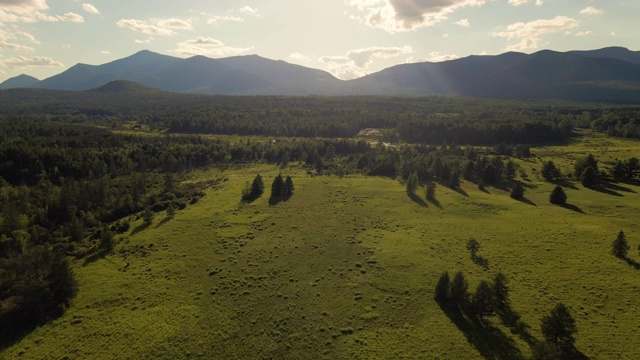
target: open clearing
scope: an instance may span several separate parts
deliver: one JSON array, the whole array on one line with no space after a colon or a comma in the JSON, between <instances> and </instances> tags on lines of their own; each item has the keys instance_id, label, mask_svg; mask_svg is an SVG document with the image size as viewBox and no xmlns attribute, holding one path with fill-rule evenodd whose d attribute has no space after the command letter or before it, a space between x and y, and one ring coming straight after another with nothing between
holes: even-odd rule
<instances>
[{"instance_id":1,"label":"open clearing","mask_svg":"<svg viewBox=\"0 0 640 360\"><path fill-rule=\"evenodd\" d=\"M553 160L568 174L574 159L592 152L601 163L639 155L640 143L591 134L569 146L534 148L531 160L515 160L526 171L526 202L513 201L507 192L492 187L480 192L475 184L463 182L459 193L439 185L436 195L439 204L413 202L398 179L358 176L308 176L305 169L294 167L281 171L295 180L295 194L289 200L270 207L267 194L250 204L239 203L243 184L260 171L268 187L279 169L267 165L224 171L214 170L193 175L204 177L226 176L229 180L207 191L207 196L166 222L160 212L149 229L122 237L114 255L85 266L78 262L75 268L80 291L66 315L38 329L1 353L1 358L56 359L133 359L220 358L274 359L529 358L532 352L523 337L493 317L492 344L487 345L472 331L458 328L433 300L433 289L442 271L464 271L472 291L479 282L503 271L510 282L512 307L521 317L525 333L540 339L539 321L558 301L567 304L578 325L576 348L592 359L636 359L640 357L639 269L611 255L611 244L619 230L624 230L631 245L630 258L640 263L637 247L640 242L640 186L617 184L604 193L586 189L577 182L566 190L571 208L552 206L547 199L554 185L543 181L539 175L543 160ZM486 268L473 263L464 245L471 236L482 245L478 254L488 262Z\"/></svg>"}]
</instances>

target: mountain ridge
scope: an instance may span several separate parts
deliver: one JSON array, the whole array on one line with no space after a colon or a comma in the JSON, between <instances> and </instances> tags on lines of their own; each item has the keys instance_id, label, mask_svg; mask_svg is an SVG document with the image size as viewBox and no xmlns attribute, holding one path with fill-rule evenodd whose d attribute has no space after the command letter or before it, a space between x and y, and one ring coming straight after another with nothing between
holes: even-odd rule
<instances>
[{"instance_id":1,"label":"mountain ridge","mask_svg":"<svg viewBox=\"0 0 640 360\"><path fill-rule=\"evenodd\" d=\"M226 95L381 95L410 96L436 94L521 99L551 99L640 102L640 51L633 51L620 47L608 47L595 50L575 50L564 52L543 50L530 54L511 52L495 55L473 55L449 61L399 64L353 80L341 80L325 71L253 55L238 56L216 59L203 56L195 56L184 59L143 50L124 58L100 65L77 64L61 73L39 81L26 75L9 79L0 84L1 89L20 87L78 91L98 88L111 82L120 80L137 83L143 86L171 92Z\"/></svg>"}]
</instances>

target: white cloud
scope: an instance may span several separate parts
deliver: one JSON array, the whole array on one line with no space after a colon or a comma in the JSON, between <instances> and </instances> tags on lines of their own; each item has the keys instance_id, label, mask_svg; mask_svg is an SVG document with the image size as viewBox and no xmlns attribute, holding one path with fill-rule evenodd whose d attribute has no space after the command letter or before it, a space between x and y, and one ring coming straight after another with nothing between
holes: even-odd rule
<instances>
[{"instance_id":1,"label":"white cloud","mask_svg":"<svg viewBox=\"0 0 640 360\"><path fill-rule=\"evenodd\" d=\"M469 20L465 18L466 19L462 19L455 22L453 23L455 24L462 27L469 27Z\"/></svg>"},{"instance_id":2,"label":"white cloud","mask_svg":"<svg viewBox=\"0 0 640 360\"><path fill-rule=\"evenodd\" d=\"M0 49L7 50L22 51L26 51L30 52L35 50L34 48L18 44L12 43L7 42L3 40L0 40Z\"/></svg>"},{"instance_id":3,"label":"white cloud","mask_svg":"<svg viewBox=\"0 0 640 360\"><path fill-rule=\"evenodd\" d=\"M615 32L611 32L610 35L612 37L617 37L618 34Z\"/></svg>"},{"instance_id":4,"label":"white cloud","mask_svg":"<svg viewBox=\"0 0 640 360\"><path fill-rule=\"evenodd\" d=\"M348 5L357 9L362 14L355 16L351 16L351 18L362 22L367 25L375 28L379 28L391 33L416 30L416 29L435 25L435 24L447 19L447 15L455 11L460 8L470 6L480 6L485 4L488 0L347 0Z\"/></svg>"},{"instance_id":5,"label":"white cloud","mask_svg":"<svg viewBox=\"0 0 640 360\"><path fill-rule=\"evenodd\" d=\"M536 0L535 4L536 6L540 6L544 4L544 1L542 0Z\"/></svg>"},{"instance_id":6,"label":"white cloud","mask_svg":"<svg viewBox=\"0 0 640 360\"><path fill-rule=\"evenodd\" d=\"M430 53L429 57L427 57L427 61L434 62L440 62L453 60L461 58L460 57L460 56L452 54L441 53L436 51Z\"/></svg>"},{"instance_id":7,"label":"white cloud","mask_svg":"<svg viewBox=\"0 0 640 360\"><path fill-rule=\"evenodd\" d=\"M590 6L580 11L580 14L587 15L602 15L604 12L601 10Z\"/></svg>"},{"instance_id":8,"label":"white cloud","mask_svg":"<svg viewBox=\"0 0 640 360\"><path fill-rule=\"evenodd\" d=\"M82 5L84 11L88 13L97 15L101 13L99 11L94 5L87 3L83 4Z\"/></svg>"},{"instance_id":9,"label":"white cloud","mask_svg":"<svg viewBox=\"0 0 640 360\"><path fill-rule=\"evenodd\" d=\"M48 57L43 57L37 56L28 58L26 57L21 56L17 57L4 59L0 59L0 65L15 69L16 68L22 68L37 67L41 66L46 67L65 67L62 63L55 61Z\"/></svg>"},{"instance_id":10,"label":"white cloud","mask_svg":"<svg viewBox=\"0 0 640 360\"><path fill-rule=\"evenodd\" d=\"M107 50L102 50L104 51L99 52L104 55L108 55L112 53L111 52Z\"/></svg>"},{"instance_id":11,"label":"white cloud","mask_svg":"<svg viewBox=\"0 0 640 360\"><path fill-rule=\"evenodd\" d=\"M139 39L135 39L134 42L137 44L150 44L156 38L150 37L148 38L143 40Z\"/></svg>"},{"instance_id":12,"label":"white cloud","mask_svg":"<svg viewBox=\"0 0 640 360\"><path fill-rule=\"evenodd\" d=\"M234 16L216 16L218 15L210 17L207 21L207 23L211 25L216 25L220 22L228 21L231 22L244 22L244 19L240 17Z\"/></svg>"},{"instance_id":13,"label":"white cloud","mask_svg":"<svg viewBox=\"0 0 640 360\"><path fill-rule=\"evenodd\" d=\"M186 56L193 56L200 55L212 57L220 57L236 55L252 50L254 47L240 48L236 48L225 45L221 40L200 36L195 39L184 41L177 44L177 48L173 51Z\"/></svg>"},{"instance_id":14,"label":"white cloud","mask_svg":"<svg viewBox=\"0 0 640 360\"><path fill-rule=\"evenodd\" d=\"M527 3L529 1L527 0L508 0L508 3L513 6L519 6Z\"/></svg>"},{"instance_id":15,"label":"white cloud","mask_svg":"<svg viewBox=\"0 0 640 360\"><path fill-rule=\"evenodd\" d=\"M256 17L260 17L262 15L260 15L258 10L253 8L249 6L245 6L237 10L243 14Z\"/></svg>"},{"instance_id":16,"label":"white cloud","mask_svg":"<svg viewBox=\"0 0 640 360\"><path fill-rule=\"evenodd\" d=\"M171 35L176 33L173 30L159 26L156 24L147 21L135 19L121 19L115 24L119 27L129 29L133 31L140 32L145 34L154 35Z\"/></svg>"},{"instance_id":17,"label":"white cloud","mask_svg":"<svg viewBox=\"0 0 640 360\"><path fill-rule=\"evenodd\" d=\"M191 24L187 21L178 19L171 18L173 19L168 19L157 21L157 26L168 29L190 30L193 28Z\"/></svg>"},{"instance_id":18,"label":"white cloud","mask_svg":"<svg viewBox=\"0 0 640 360\"><path fill-rule=\"evenodd\" d=\"M443 34L442 37L446 39L447 38L449 38L449 34L447 33Z\"/></svg>"},{"instance_id":19,"label":"white cloud","mask_svg":"<svg viewBox=\"0 0 640 360\"><path fill-rule=\"evenodd\" d=\"M581 37L595 34L591 31L579 31L581 32L576 32L574 35L577 37Z\"/></svg>"},{"instance_id":20,"label":"white cloud","mask_svg":"<svg viewBox=\"0 0 640 360\"><path fill-rule=\"evenodd\" d=\"M65 50L70 50L72 48L71 44L65 44L61 46L63 47L61 48L67 49Z\"/></svg>"},{"instance_id":21,"label":"white cloud","mask_svg":"<svg viewBox=\"0 0 640 360\"><path fill-rule=\"evenodd\" d=\"M340 79L351 79L363 76L367 74L370 66L376 58L383 58L383 59L400 56L400 55L413 53L413 49L409 46L402 47L373 47L350 50L343 56L323 56L318 59L324 65L324 69Z\"/></svg>"},{"instance_id":22,"label":"white cloud","mask_svg":"<svg viewBox=\"0 0 640 360\"><path fill-rule=\"evenodd\" d=\"M308 57L302 54L298 53L293 53L288 56L288 57L293 60L299 61L303 61L308 60Z\"/></svg>"},{"instance_id":23,"label":"white cloud","mask_svg":"<svg viewBox=\"0 0 640 360\"><path fill-rule=\"evenodd\" d=\"M81 15L74 13L71 12L64 14L64 16L57 16L57 18L61 21L65 21L77 23L84 23L84 19Z\"/></svg>"},{"instance_id":24,"label":"white cloud","mask_svg":"<svg viewBox=\"0 0 640 360\"><path fill-rule=\"evenodd\" d=\"M45 0L0 0L0 10L22 14L26 13L30 13L34 11L41 10L45 10L49 8L47 5Z\"/></svg>"},{"instance_id":25,"label":"white cloud","mask_svg":"<svg viewBox=\"0 0 640 360\"><path fill-rule=\"evenodd\" d=\"M580 23L578 20L564 16L558 16L552 19L539 19L526 23L520 22L508 25L505 31L500 31L492 32L490 35L494 37L503 37L509 40L519 40L519 42L511 45L506 48L507 51L522 51L528 49L534 49L540 46L541 37L545 35L565 31L577 27Z\"/></svg>"},{"instance_id":26,"label":"white cloud","mask_svg":"<svg viewBox=\"0 0 640 360\"><path fill-rule=\"evenodd\" d=\"M35 44L41 44L41 42L37 40L34 36L28 33L19 31L16 31L16 34L21 35L21 36Z\"/></svg>"}]
</instances>

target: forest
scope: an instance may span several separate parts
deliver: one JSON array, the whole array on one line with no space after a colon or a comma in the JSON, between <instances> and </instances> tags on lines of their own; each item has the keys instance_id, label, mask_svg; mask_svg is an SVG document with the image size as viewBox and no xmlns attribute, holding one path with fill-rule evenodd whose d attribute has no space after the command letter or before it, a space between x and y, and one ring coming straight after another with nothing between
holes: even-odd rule
<instances>
[{"instance_id":1,"label":"forest","mask_svg":"<svg viewBox=\"0 0 640 360\"><path fill-rule=\"evenodd\" d=\"M0 97L0 319L0 343L7 346L35 328L64 314L79 290L71 262L89 263L113 254L119 235L145 230L156 219L171 219L175 213L195 204L205 196L205 191L228 180L224 175L208 180L186 181L192 172L210 169L224 171L259 165L275 166L279 170L271 189L271 198L289 199L294 193L293 180L288 174L296 163L309 177L363 175L396 179L407 185L407 194L418 205L438 204L435 183L465 195L460 185L463 180L483 191L489 186L511 192L511 198L525 203L530 174L518 164L532 157L531 147L569 144L586 128L615 137L640 138L640 107L548 102L533 103L439 97L421 98L327 98L176 96L146 92L125 96L119 93L60 93L41 91L21 95L21 100L15 101L21 90L13 90ZM572 172L562 172L553 161L545 161L539 172L544 180L562 187L577 180L586 188L606 192L616 183L635 183L640 173L639 159L632 154L604 164L591 154L574 160ZM259 173L250 185L249 180L237 198L250 204L262 195L265 185ZM443 304L451 301L446 290L435 298ZM372 137L361 131L368 129L377 130ZM567 207L565 199L550 201ZM442 306L458 309L459 303ZM426 194L415 193L423 185Z\"/></svg>"}]
</instances>

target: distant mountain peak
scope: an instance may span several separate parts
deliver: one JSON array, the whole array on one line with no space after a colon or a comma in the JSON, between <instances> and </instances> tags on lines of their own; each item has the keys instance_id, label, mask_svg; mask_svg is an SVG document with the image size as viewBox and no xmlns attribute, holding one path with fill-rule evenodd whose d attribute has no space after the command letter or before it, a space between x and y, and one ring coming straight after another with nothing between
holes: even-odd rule
<instances>
[{"instance_id":1,"label":"distant mountain peak","mask_svg":"<svg viewBox=\"0 0 640 360\"><path fill-rule=\"evenodd\" d=\"M133 92L137 93L144 92L151 92L158 91L157 89L153 89L134 82L123 80L115 80L108 83L99 87L90 90L88 91L105 92L114 93Z\"/></svg>"},{"instance_id":2,"label":"distant mountain peak","mask_svg":"<svg viewBox=\"0 0 640 360\"><path fill-rule=\"evenodd\" d=\"M8 79L0 84L0 89L21 88L30 87L39 82L39 79L29 75L22 74L15 77Z\"/></svg>"}]
</instances>

